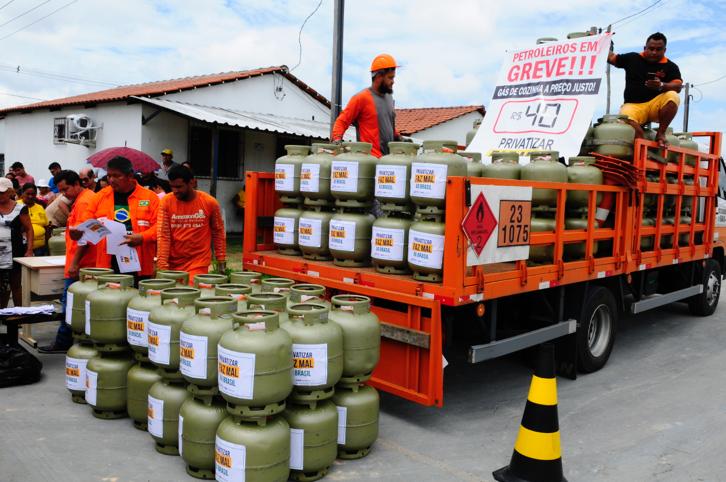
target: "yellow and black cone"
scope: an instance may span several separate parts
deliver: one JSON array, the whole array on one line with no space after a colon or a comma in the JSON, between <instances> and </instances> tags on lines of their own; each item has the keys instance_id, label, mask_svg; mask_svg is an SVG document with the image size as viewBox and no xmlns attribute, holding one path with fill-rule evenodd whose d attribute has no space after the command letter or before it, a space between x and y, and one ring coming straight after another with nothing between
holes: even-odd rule
<instances>
[{"instance_id":1,"label":"yellow and black cone","mask_svg":"<svg viewBox=\"0 0 726 482\"><path fill-rule=\"evenodd\" d=\"M518 436L516 440L512 457L509 465L492 473L498 482L567 482L563 475L557 405L557 391L556 387L554 345L546 344L540 346L537 362L531 384Z\"/></svg>"}]
</instances>

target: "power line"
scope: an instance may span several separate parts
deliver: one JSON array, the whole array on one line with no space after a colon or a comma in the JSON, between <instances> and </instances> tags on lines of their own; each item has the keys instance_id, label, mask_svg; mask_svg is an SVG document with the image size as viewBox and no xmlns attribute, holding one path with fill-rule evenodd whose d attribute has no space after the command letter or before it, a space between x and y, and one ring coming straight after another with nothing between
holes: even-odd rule
<instances>
[{"instance_id":1,"label":"power line","mask_svg":"<svg viewBox=\"0 0 726 482\"><path fill-rule=\"evenodd\" d=\"M663 1L661 0L656 0L654 3L643 9L639 11L629 15L610 23L613 26L623 21L641 14L649 10L657 5Z\"/></svg>"},{"instance_id":2,"label":"power line","mask_svg":"<svg viewBox=\"0 0 726 482\"><path fill-rule=\"evenodd\" d=\"M32 100L43 101L47 99L44 99L33 97L16 94L5 92L0 92L0 95L16 97L26 99Z\"/></svg>"},{"instance_id":3,"label":"power line","mask_svg":"<svg viewBox=\"0 0 726 482\"><path fill-rule=\"evenodd\" d=\"M52 0L47 0L26 11L20 14L1 24L0 23L0 27L2 27L34 11L46 4L50 2Z\"/></svg>"},{"instance_id":4,"label":"power line","mask_svg":"<svg viewBox=\"0 0 726 482\"><path fill-rule=\"evenodd\" d=\"M290 69L290 72L297 68L301 64L302 56L302 46L301 37L303 29L310 18L318 11L322 4L323 0L320 0L314 10L306 17L301 26L299 30L298 38L299 48L299 54L298 61L296 65Z\"/></svg>"},{"instance_id":5,"label":"power line","mask_svg":"<svg viewBox=\"0 0 726 482\"><path fill-rule=\"evenodd\" d=\"M4 4L0 6L0 10L4 9L6 7L14 2L16 0L10 0Z\"/></svg>"},{"instance_id":6,"label":"power line","mask_svg":"<svg viewBox=\"0 0 726 482\"><path fill-rule=\"evenodd\" d=\"M726 74L715 79L705 82L700 83L698 84L694 84L694 86L702 86L717 82L721 80L726 79Z\"/></svg>"},{"instance_id":7,"label":"power line","mask_svg":"<svg viewBox=\"0 0 726 482\"><path fill-rule=\"evenodd\" d=\"M58 80L76 83L115 87L121 84L79 77L68 74L40 70L29 68L23 68L19 65L15 66L4 64L0 64L0 71L1 71L53 80Z\"/></svg>"},{"instance_id":8,"label":"power line","mask_svg":"<svg viewBox=\"0 0 726 482\"><path fill-rule=\"evenodd\" d=\"M72 1L52 11L48 14L18 29L7 35L0 37L0 41L8 38L15 34L28 28L47 18L61 10L62 10L71 5L77 2L79 0L72 0Z\"/></svg>"}]
</instances>

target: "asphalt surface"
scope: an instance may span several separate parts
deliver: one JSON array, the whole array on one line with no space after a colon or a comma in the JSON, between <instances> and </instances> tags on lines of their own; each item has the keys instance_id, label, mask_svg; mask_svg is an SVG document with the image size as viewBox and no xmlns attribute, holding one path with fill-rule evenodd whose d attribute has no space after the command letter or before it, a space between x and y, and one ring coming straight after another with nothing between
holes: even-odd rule
<instances>
[{"instance_id":1,"label":"asphalt surface","mask_svg":"<svg viewBox=\"0 0 726 482\"><path fill-rule=\"evenodd\" d=\"M559 412L565 475L569 481L726 481L726 458L722 455L726 442L726 388L724 372L726 365L726 310L723 301L714 316L704 318L691 317L685 306L676 304L622 320L614 349L608 365L598 373L578 377L576 381L558 378ZM515 356L476 365L453 363L445 369L445 406L441 409L422 407L382 393L380 437L367 459L337 462L326 479L338 481L469 481L492 480L491 472L509 462L527 394L531 373L521 357ZM0 481L191 481L180 458L156 453L150 436L133 428L129 419L108 421L92 418L88 407L72 403L64 385L64 356L40 355L44 368L44 379L35 385L0 389ZM54 333L51 325L33 329L43 341Z\"/></svg>"}]
</instances>

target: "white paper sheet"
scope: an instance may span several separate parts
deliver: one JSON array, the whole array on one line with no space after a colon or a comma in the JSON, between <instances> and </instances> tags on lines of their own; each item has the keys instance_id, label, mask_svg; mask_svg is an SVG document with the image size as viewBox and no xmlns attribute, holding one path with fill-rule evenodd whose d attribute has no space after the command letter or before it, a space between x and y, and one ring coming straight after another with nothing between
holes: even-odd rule
<instances>
[{"instance_id":1,"label":"white paper sheet","mask_svg":"<svg viewBox=\"0 0 726 482\"><path fill-rule=\"evenodd\" d=\"M140 261L136 249L128 246L129 245L122 245L117 249L120 251L115 254L120 273L140 272Z\"/></svg>"},{"instance_id":2,"label":"white paper sheet","mask_svg":"<svg viewBox=\"0 0 726 482\"><path fill-rule=\"evenodd\" d=\"M81 239L95 245L102 239L109 235L110 231L104 226L102 222L96 219L90 219L75 227L76 230L83 232L83 238Z\"/></svg>"},{"instance_id":3,"label":"white paper sheet","mask_svg":"<svg viewBox=\"0 0 726 482\"><path fill-rule=\"evenodd\" d=\"M113 255L120 254L122 255L128 253L126 246L121 244L125 239L127 232L126 226L123 224L109 219L105 219L101 222L109 231L106 241L107 241L107 245L106 254Z\"/></svg>"}]
</instances>

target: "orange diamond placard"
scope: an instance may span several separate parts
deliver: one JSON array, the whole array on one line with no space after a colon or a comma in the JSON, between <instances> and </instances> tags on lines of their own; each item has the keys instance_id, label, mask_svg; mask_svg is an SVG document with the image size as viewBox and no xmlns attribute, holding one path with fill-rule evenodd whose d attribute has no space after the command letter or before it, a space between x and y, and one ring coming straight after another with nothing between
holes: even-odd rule
<instances>
[{"instance_id":1,"label":"orange diamond placard","mask_svg":"<svg viewBox=\"0 0 726 482\"><path fill-rule=\"evenodd\" d=\"M480 255L490 237L497 227L497 220L493 212L488 204L484 195L480 192L478 196L463 219L461 225L465 235L478 257Z\"/></svg>"}]
</instances>

